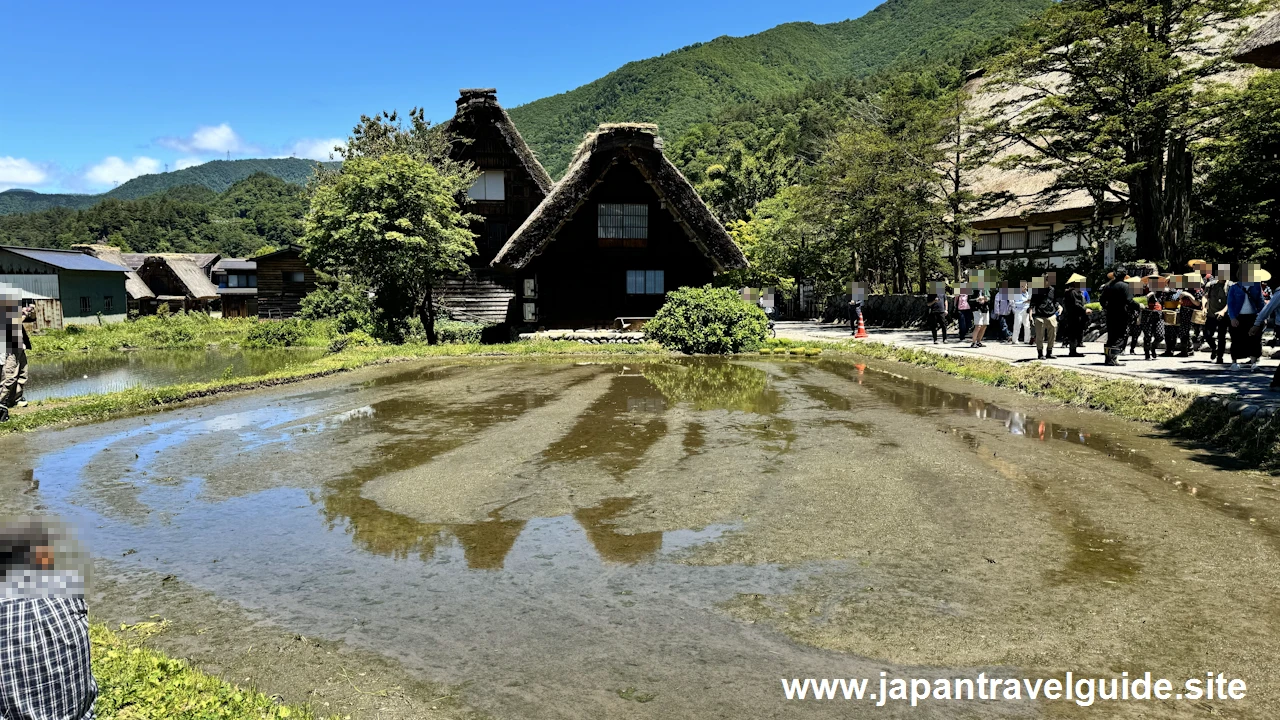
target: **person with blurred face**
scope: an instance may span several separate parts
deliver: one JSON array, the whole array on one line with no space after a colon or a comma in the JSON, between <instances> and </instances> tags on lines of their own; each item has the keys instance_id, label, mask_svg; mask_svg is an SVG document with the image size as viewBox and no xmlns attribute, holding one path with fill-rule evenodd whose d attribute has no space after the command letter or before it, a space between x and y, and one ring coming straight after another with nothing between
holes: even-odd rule
<instances>
[{"instance_id":1,"label":"person with blurred face","mask_svg":"<svg viewBox=\"0 0 1280 720\"><path fill-rule=\"evenodd\" d=\"M1036 282L1037 286L1032 290L1030 303L1035 331L1035 341L1038 359L1054 359L1053 353L1058 327L1058 314L1061 309L1055 298L1056 273L1050 272Z\"/></svg>"},{"instance_id":2,"label":"person with blurred face","mask_svg":"<svg viewBox=\"0 0 1280 720\"><path fill-rule=\"evenodd\" d=\"M1030 307L1031 293L1028 281L1020 281L1018 290L1012 297L1012 303L1014 318L1012 330L1012 340L1014 344L1018 341L1020 334L1028 345L1035 344L1032 331Z\"/></svg>"},{"instance_id":3,"label":"person with blurred face","mask_svg":"<svg viewBox=\"0 0 1280 720\"><path fill-rule=\"evenodd\" d=\"M1228 293L1231 286L1229 266L1220 265L1216 274L1211 274L1206 277L1204 303L1207 319L1204 334L1210 349L1210 361L1219 364L1224 364L1227 335L1230 325L1227 315Z\"/></svg>"},{"instance_id":4,"label":"person with blurred face","mask_svg":"<svg viewBox=\"0 0 1280 720\"><path fill-rule=\"evenodd\" d=\"M1233 359L1232 370L1239 370L1245 368L1252 370L1256 369L1261 355L1261 336L1252 334L1252 329L1259 313L1263 311L1266 304L1262 298L1260 281L1269 278L1256 264L1246 263L1241 267L1241 280L1228 291L1228 315L1231 320L1231 351ZM1249 361L1245 367L1239 362L1244 359Z\"/></svg>"},{"instance_id":5,"label":"person with blurred face","mask_svg":"<svg viewBox=\"0 0 1280 720\"><path fill-rule=\"evenodd\" d=\"M41 522L24 520L0 529L0 718L7 720L91 720L98 689L91 670L89 628L83 577L77 572L57 568L53 534Z\"/></svg>"},{"instance_id":6,"label":"person with blurred face","mask_svg":"<svg viewBox=\"0 0 1280 720\"><path fill-rule=\"evenodd\" d=\"M3 374L0 378L0 404L6 407L24 407L28 404L24 396L24 389L28 379L28 367L27 352L31 347L31 342L23 323L26 315L19 306L19 295L10 291L5 295L0 297L0 310L3 314L3 320L4 346Z\"/></svg>"},{"instance_id":7,"label":"person with blurred face","mask_svg":"<svg viewBox=\"0 0 1280 720\"><path fill-rule=\"evenodd\" d=\"M1164 334L1163 307L1161 301L1162 294L1160 285L1162 278L1158 275L1154 274L1145 278L1142 292L1145 294L1147 302L1145 308L1141 309L1140 314L1143 337L1144 359L1153 361L1156 357L1159 343L1164 342Z\"/></svg>"}]
</instances>

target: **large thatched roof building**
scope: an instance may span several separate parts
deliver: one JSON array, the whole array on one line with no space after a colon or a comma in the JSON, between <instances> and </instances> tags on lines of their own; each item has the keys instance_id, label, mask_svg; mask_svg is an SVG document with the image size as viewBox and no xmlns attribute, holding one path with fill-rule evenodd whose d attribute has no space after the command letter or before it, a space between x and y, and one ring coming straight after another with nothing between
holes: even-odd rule
<instances>
[{"instance_id":1,"label":"large thatched roof building","mask_svg":"<svg viewBox=\"0 0 1280 720\"><path fill-rule=\"evenodd\" d=\"M653 124L605 124L583 141L565 175L499 251L492 265L520 279L522 322L547 327L609 327L619 318L650 318L663 303L665 292L679 287L704 285L720 272L746 267L746 258L691 185L662 152L663 144Z\"/></svg>"},{"instance_id":2,"label":"large thatched roof building","mask_svg":"<svg viewBox=\"0 0 1280 720\"><path fill-rule=\"evenodd\" d=\"M1233 57L1237 62L1250 64L1265 68L1275 69L1280 67L1280 15L1277 15L1259 27L1242 42Z\"/></svg>"},{"instance_id":3,"label":"large thatched roof building","mask_svg":"<svg viewBox=\"0 0 1280 720\"><path fill-rule=\"evenodd\" d=\"M977 171L970 188L974 193L1003 196L1005 201L971 221L976 238L959 249L959 264L968 269L1032 260L1043 266L1061 266L1071 262L1087 249L1082 227L1099 218L1105 223L1118 227L1118 243L1132 243L1137 235L1126 221L1126 210L1122 198L1108 193L1100 209L1088 192L1053 192L1055 174L1001 166L1000 162L1016 154L1032 154L1026 147L1015 144L1004 148L991 163ZM1031 86L1052 88L1058 80L1051 74L1030 79L1026 85L995 90L979 72L964 88L971 99L968 113L976 119L999 115L1012 118L1030 106ZM1280 41L1280 16L1260 15L1243 21L1246 26L1260 26L1234 56L1238 61L1263 63ZM1220 53L1232 40L1237 25L1212 29L1204 35L1203 48ZM1226 68L1213 80L1235 85L1245 83L1257 70L1236 66ZM1280 54L1275 54L1273 62L1280 62Z\"/></svg>"},{"instance_id":4,"label":"large thatched roof building","mask_svg":"<svg viewBox=\"0 0 1280 720\"><path fill-rule=\"evenodd\" d=\"M510 279L490 269L491 261L513 232L550 192L553 182L496 98L496 90L489 88L461 89L455 116L442 127L455 138L453 159L472 163L481 174L469 192L468 211L481 217L471 228L476 236L477 254L470 259L472 269L467 277L447 281L437 294L437 300L456 318L502 324L514 319L516 293Z\"/></svg>"}]
</instances>

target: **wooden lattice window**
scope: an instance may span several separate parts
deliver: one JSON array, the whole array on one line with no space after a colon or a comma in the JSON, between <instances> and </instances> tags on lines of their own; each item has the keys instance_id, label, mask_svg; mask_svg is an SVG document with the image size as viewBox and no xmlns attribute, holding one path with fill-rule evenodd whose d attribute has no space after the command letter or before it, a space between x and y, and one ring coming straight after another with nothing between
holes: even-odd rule
<instances>
[{"instance_id":1,"label":"wooden lattice window","mask_svg":"<svg viewBox=\"0 0 1280 720\"><path fill-rule=\"evenodd\" d=\"M648 232L649 206L644 204L599 203L598 208L598 238L602 247L643 247L647 246Z\"/></svg>"}]
</instances>

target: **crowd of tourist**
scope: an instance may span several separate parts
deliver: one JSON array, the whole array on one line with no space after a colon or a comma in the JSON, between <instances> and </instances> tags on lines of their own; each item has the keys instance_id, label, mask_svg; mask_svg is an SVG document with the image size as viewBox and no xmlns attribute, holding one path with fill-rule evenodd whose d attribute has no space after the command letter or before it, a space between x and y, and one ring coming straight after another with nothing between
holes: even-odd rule
<instances>
[{"instance_id":1,"label":"crowd of tourist","mask_svg":"<svg viewBox=\"0 0 1280 720\"><path fill-rule=\"evenodd\" d=\"M1086 338L1102 342L1105 365L1122 365L1142 347L1144 361L1167 357L1192 358L1207 349L1210 363L1225 365L1229 356L1231 371L1257 371L1264 353L1264 339L1271 332L1270 347L1280 344L1276 326L1280 313L1280 297L1269 288L1270 274L1253 263L1241 267L1234 280L1229 266L1191 260L1185 274L1159 273L1152 268L1115 267L1102 287L1097 289L1097 304L1084 276L1072 273L1060 290L1055 271L1019 284L997 283L982 270L957 288L941 282L927 298L927 324L935 343L948 343L948 329L953 319L958 327L958 341L975 348L985 347L985 340L1009 344L1035 346L1038 359L1053 359L1059 343L1069 357L1081 357ZM1280 369L1269 388L1280 393Z\"/></svg>"}]
</instances>

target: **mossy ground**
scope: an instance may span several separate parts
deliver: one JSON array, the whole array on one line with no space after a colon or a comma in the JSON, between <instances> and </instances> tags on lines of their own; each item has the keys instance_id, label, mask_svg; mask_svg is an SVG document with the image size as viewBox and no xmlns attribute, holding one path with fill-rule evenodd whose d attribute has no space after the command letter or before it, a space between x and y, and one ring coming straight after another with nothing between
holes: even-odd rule
<instances>
[{"instance_id":1,"label":"mossy ground","mask_svg":"<svg viewBox=\"0 0 1280 720\"><path fill-rule=\"evenodd\" d=\"M147 637L163 629L163 622L146 622L113 630L102 624L93 624L90 629L92 667L99 691L94 713L103 720L271 720L292 718L309 720L315 717L309 708L281 703L259 692L243 689L195 669L187 663L146 647L144 642Z\"/></svg>"}]
</instances>

